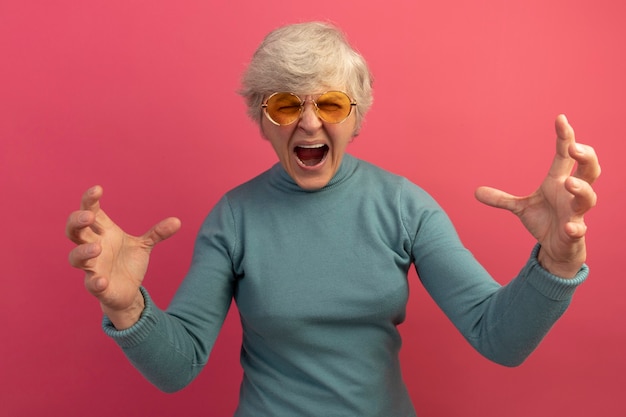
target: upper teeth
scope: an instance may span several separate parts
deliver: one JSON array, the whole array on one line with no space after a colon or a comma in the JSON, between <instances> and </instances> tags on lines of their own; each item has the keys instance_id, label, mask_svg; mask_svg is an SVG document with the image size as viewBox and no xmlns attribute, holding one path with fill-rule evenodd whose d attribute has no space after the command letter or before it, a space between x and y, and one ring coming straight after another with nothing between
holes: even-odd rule
<instances>
[{"instance_id":1,"label":"upper teeth","mask_svg":"<svg viewBox=\"0 0 626 417\"><path fill-rule=\"evenodd\" d=\"M305 148L309 149L320 148L326 145L322 144L313 144L311 145L298 145L298 147Z\"/></svg>"}]
</instances>

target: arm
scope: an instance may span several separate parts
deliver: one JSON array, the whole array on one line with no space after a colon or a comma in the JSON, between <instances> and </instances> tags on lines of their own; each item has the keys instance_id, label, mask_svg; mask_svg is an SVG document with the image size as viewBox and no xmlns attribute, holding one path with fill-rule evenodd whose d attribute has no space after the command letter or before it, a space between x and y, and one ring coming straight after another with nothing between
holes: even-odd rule
<instances>
[{"instance_id":1,"label":"arm","mask_svg":"<svg viewBox=\"0 0 626 417\"><path fill-rule=\"evenodd\" d=\"M145 308L139 320L130 328L119 331L105 315L103 322L104 330L121 348L132 364L156 387L166 392L172 392L182 389L196 377L206 363L230 306L236 282L232 264L236 245L234 238L234 225L228 204L223 200L214 207L204 222L196 240L191 267L165 312L156 306L144 288L139 288L145 301Z\"/></svg>"},{"instance_id":2,"label":"arm","mask_svg":"<svg viewBox=\"0 0 626 417\"><path fill-rule=\"evenodd\" d=\"M517 277L504 287L495 282L458 240L451 224L443 212L435 210L423 218L422 233L416 236L414 247L415 264L423 284L437 303L474 348L493 361L508 366L518 365L533 351L554 323L565 311L577 286L587 277L588 269L584 264L585 258L584 225L583 216L595 203L596 197L590 185L601 172L593 148L575 144L573 131L564 116L559 116L556 122L557 136L557 152L548 175L536 192L526 197L515 197L495 189L482 187L476 192L477 199L491 206L508 209L517 215L538 241L530 259ZM578 168L570 175L575 163Z\"/></svg>"},{"instance_id":3,"label":"arm","mask_svg":"<svg viewBox=\"0 0 626 417\"><path fill-rule=\"evenodd\" d=\"M484 356L494 362L507 366L518 366L530 355L550 329L567 308L577 286L585 280L588 270L584 265L573 279L564 279L554 276L539 265L537 256L540 246L536 245L530 258L517 277L504 286L495 281L466 248L461 243L450 220L440 208L434 207L422 215L412 249L419 278L432 298L471 345Z\"/></svg>"},{"instance_id":4,"label":"arm","mask_svg":"<svg viewBox=\"0 0 626 417\"><path fill-rule=\"evenodd\" d=\"M147 269L150 253L156 244L174 234L180 227L180 220L171 217L160 222L143 235L138 237L128 235L111 220L100 207L102 188L97 186L88 190L83 196L80 209L69 216L65 233L77 245L69 254L70 265L85 271L85 285L88 291L98 299L105 314L103 325L105 331L123 350L129 360L146 378L163 391L172 392L183 388L197 375L205 363L232 299L232 275L228 258L220 255L207 256L218 244L211 245L214 229L219 229L221 224L212 228L205 226L199 236L191 270L178 291L168 311L161 310L152 301L147 291L141 286ZM221 279L208 280L204 279L210 274Z\"/></svg>"}]
</instances>

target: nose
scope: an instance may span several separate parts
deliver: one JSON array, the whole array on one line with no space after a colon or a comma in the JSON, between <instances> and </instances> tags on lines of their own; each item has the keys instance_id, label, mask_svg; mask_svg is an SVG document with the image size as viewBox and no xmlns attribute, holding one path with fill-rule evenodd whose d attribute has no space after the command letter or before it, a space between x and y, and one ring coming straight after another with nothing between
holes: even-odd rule
<instances>
[{"instance_id":1,"label":"nose","mask_svg":"<svg viewBox=\"0 0 626 417\"><path fill-rule=\"evenodd\" d=\"M303 129L308 132L313 131L322 127L323 123L319 116L318 117L316 106L312 100L309 99L305 101L302 112L299 122L299 127Z\"/></svg>"}]
</instances>

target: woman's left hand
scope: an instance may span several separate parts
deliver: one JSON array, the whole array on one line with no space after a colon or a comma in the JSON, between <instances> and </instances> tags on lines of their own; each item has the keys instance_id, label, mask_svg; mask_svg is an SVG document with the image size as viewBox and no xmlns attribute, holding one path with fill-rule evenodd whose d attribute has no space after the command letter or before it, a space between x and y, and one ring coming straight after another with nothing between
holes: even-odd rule
<instances>
[{"instance_id":1,"label":"woman's left hand","mask_svg":"<svg viewBox=\"0 0 626 417\"><path fill-rule=\"evenodd\" d=\"M543 267L553 274L565 278L573 278L586 260L585 236L587 229L584 219L584 214L596 205L597 197L591 185L598 177L601 171L595 151L592 147L576 143L574 131L564 115L558 115L555 124L557 136L556 153L547 176L536 191L528 196L520 197L489 187L479 187L474 194L480 202L494 207L508 210L518 216L524 225L542 246L537 259Z\"/></svg>"}]
</instances>

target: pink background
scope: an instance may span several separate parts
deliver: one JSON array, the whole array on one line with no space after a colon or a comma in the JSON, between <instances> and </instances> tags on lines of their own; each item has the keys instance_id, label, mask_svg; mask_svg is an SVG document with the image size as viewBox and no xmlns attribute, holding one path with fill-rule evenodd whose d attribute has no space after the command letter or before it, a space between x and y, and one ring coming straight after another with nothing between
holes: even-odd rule
<instances>
[{"instance_id":1,"label":"pink background","mask_svg":"<svg viewBox=\"0 0 626 417\"><path fill-rule=\"evenodd\" d=\"M525 262L534 242L512 215L482 206L472 198L475 186L492 185L517 194L531 193L545 174L554 151L553 118L566 112L581 142L593 145L601 156L603 175L596 185L600 204L587 218L591 277L579 290L570 309L530 359L520 368L508 369L488 362L473 351L426 295L414 276L407 323L401 326L405 342L402 353L406 381L420 416L626 416L626 343L623 263L625 151L624 127L626 12L623 2L611 0L354 1L287 2L283 1L5 1L0 2L0 189L2 193L0 324L0 416L229 416L235 408L241 371L238 362L240 336L236 312L231 312L206 369L188 388L174 395L163 394L144 381L101 330L99 305L83 289L82 273L69 267L66 256L73 245L63 236L67 215L77 208L82 191L96 183L105 186L104 207L129 233L140 234L162 217L177 215L184 221L181 232L155 250L146 283L157 303L164 308L187 270L196 231L207 212L224 192L269 167L277 159L244 113L243 101L236 93L242 69L265 33L280 24L323 18L338 23L369 62L375 75L375 103L361 134L349 148L352 153L409 178L432 193L451 215L463 240L500 282L507 282Z\"/></svg>"}]
</instances>

